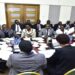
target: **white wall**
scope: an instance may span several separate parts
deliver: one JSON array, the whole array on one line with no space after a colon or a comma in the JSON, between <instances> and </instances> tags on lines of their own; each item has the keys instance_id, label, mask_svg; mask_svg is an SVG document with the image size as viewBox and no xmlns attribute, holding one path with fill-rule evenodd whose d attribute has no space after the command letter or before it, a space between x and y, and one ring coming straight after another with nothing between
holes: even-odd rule
<instances>
[{"instance_id":1,"label":"white wall","mask_svg":"<svg viewBox=\"0 0 75 75\"><path fill-rule=\"evenodd\" d=\"M0 0L0 2L7 3L21 3L25 4L23 3L30 4L49 4L47 5L51 4L53 5L54 4L59 5L57 4L61 4L61 0Z\"/></svg>"},{"instance_id":2,"label":"white wall","mask_svg":"<svg viewBox=\"0 0 75 75\"><path fill-rule=\"evenodd\" d=\"M48 19L49 11L49 5L40 5L40 19L42 24L45 24Z\"/></svg>"},{"instance_id":3,"label":"white wall","mask_svg":"<svg viewBox=\"0 0 75 75\"><path fill-rule=\"evenodd\" d=\"M73 6L75 6L75 0L62 0L62 5Z\"/></svg>"},{"instance_id":4,"label":"white wall","mask_svg":"<svg viewBox=\"0 0 75 75\"><path fill-rule=\"evenodd\" d=\"M70 21L73 23L75 20L75 6L73 6L71 12Z\"/></svg>"},{"instance_id":5,"label":"white wall","mask_svg":"<svg viewBox=\"0 0 75 75\"><path fill-rule=\"evenodd\" d=\"M27 4L25 3L30 4L42 4L55 5L62 5L75 6L75 0L0 0L0 2L7 3L21 3L25 4L23 3Z\"/></svg>"},{"instance_id":6,"label":"white wall","mask_svg":"<svg viewBox=\"0 0 75 75\"><path fill-rule=\"evenodd\" d=\"M64 22L67 20L69 20L71 15L71 7L74 6L75 6L75 0L0 0L0 16L1 20L0 18L0 24L5 23L6 23L6 19L5 10L5 5L4 7L5 3L18 3L22 4L20 3L25 4L40 4L40 18L43 24L44 23L45 23L48 18L49 12L49 5L61 5L60 14L60 18L58 19Z\"/></svg>"},{"instance_id":7,"label":"white wall","mask_svg":"<svg viewBox=\"0 0 75 75\"><path fill-rule=\"evenodd\" d=\"M73 7L69 6L61 6L60 11L60 13L59 20L63 22L64 23L68 20L70 20L71 12L71 8Z\"/></svg>"},{"instance_id":8,"label":"white wall","mask_svg":"<svg viewBox=\"0 0 75 75\"><path fill-rule=\"evenodd\" d=\"M5 24L6 24L6 20L5 9L5 4L4 3L0 3L0 25Z\"/></svg>"}]
</instances>

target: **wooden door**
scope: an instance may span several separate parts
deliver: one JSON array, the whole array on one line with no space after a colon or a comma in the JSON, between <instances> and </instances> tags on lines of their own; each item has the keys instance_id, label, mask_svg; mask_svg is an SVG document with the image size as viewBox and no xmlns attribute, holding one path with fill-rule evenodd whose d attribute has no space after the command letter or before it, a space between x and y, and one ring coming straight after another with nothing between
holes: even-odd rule
<instances>
[{"instance_id":1,"label":"wooden door","mask_svg":"<svg viewBox=\"0 0 75 75\"><path fill-rule=\"evenodd\" d=\"M16 5L11 4L7 4L6 6L6 10L7 16L6 15L7 23L7 27L9 27L10 28L15 19L16 21L16 19L19 20L21 22L23 22L23 16L21 16L23 13L23 9L22 5L14 4Z\"/></svg>"},{"instance_id":2,"label":"wooden door","mask_svg":"<svg viewBox=\"0 0 75 75\"><path fill-rule=\"evenodd\" d=\"M30 20L32 24L36 23L36 22L39 18L39 5L24 5L24 20L27 21L25 20Z\"/></svg>"},{"instance_id":3,"label":"wooden door","mask_svg":"<svg viewBox=\"0 0 75 75\"><path fill-rule=\"evenodd\" d=\"M18 20L22 23L23 23L27 20L29 20L34 24L39 18L39 5L31 5L17 4L6 4L6 15L7 23L7 27L10 28L14 21L15 20L17 19Z\"/></svg>"}]
</instances>

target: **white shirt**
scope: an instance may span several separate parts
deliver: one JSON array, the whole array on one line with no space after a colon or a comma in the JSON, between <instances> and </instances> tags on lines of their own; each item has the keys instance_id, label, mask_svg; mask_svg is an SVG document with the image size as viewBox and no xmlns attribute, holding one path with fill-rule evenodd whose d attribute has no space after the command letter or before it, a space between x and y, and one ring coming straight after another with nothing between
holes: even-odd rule
<instances>
[{"instance_id":1,"label":"white shirt","mask_svg":"<svg viewBox=\"0 0 75 75\"><path fill-rule=\"evenodd\" d=\"M71 28L70 28L67 34L70 34L74 32L75 30L75 28L73 27Z\"/></svg>"},{"instance_id":2,"label":"white shirt","mask_svg":"<svg viewBox=\"0 0 75 75\"><path fill-rule=\"evenodd\" d=\"M16 24L15 27L16 27L15 30L17 32L21 32L21 30L20 26Z\"/></svg>"},{"instance_id":3,"label":"white shirt","mask_svg":"<svg viewBox=\"0 0 75 75\"><path fill-rule=\"evenodd\" d=\"M40 24L37 24L37 27L40 32L41 28Z\"/></svg>"},{"instance_id":4,"label":"white shirt","mask_svg":"<svg viewBox=\"0 0 75 75\"><path fill-rule=\"evenodd\" d=\"M67 34L68 30L64 29L64 33L63 31L60 30L62 29L58 29L57 31L56 29L56 35L61 34Z\"/></svg>"}]
</instances>

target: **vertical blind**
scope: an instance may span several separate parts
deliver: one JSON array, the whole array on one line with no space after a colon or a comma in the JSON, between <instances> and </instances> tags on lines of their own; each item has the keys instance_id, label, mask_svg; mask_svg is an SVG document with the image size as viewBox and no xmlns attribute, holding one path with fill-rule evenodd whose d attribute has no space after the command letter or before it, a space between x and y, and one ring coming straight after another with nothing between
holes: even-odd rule
<instances>
[{"instance_id":1,"label":"vertical blind","mask_svg":"<svg viewBox=\"0 0 75 75\"><path fill-rule=\"evenodd\" d=\"M58 5L50 5L49 8L49 20L51 20L51 23L55 24L56 23L59 21L60 11L60 7L62 6Z\"/></svg>"}]
</instances>

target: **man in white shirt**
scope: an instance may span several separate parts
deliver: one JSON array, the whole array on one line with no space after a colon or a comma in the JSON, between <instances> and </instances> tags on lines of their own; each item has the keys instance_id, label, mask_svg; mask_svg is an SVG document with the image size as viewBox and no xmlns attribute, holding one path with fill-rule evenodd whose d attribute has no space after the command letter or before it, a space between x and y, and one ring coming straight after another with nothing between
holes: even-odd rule
<instances>
[{"instance_id":1,"label":"man in white shirt","mask_svg":"<svg viewBox=\"0 0 75 75\"><path fill-rule=\"evenodd\" d=\"M60 25L60 28L56 30L56 35L61 34L67 34L68 30L64 29L64 26L62 25Z\"/></svg>"}]
</instances>

